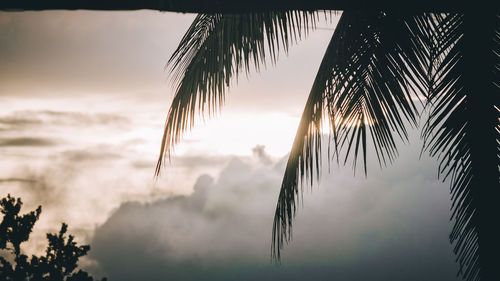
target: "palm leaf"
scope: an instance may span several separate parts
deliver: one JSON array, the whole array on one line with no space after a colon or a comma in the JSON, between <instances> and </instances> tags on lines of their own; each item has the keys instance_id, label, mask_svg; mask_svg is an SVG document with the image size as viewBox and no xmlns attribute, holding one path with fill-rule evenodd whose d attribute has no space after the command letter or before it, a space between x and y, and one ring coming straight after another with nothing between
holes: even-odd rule
<instances>
[{"instance_id":1,"label":"palm leaf","mask_svg":"<svg viewBox=\"0 0 500 281\"><path fill-rule=\"evenodd\" d=\"M439 59L435 72L433 91L429 97L433 105L429 118L424 127L423 136L426 142L425 146L433 156L439 156L439 174L443 175L443 180L450 178L453 228L450 237L460 268L458 273L468 280L498 280L496 264L499 249L498 238L498 231L491 217L499 212L496 201L500 198L499 174L499 119L500 93L498 84L500 64L500 21L497 15L485 13L476 14L472 12L465 15L453 14L443 18L437 31L440 48L438 55Z\"/></svg>"},{"instance_id":2,"label":"palm leaf","mask_svg":"<svg viewBox=\"0 0 500 281\"><path fill-rule=\"evenodd\" d=\"M272 63L276 62L280 49L287 53L289 46L308 34L309 30L314 27L320 12L282 11L284 12L269 12L227 15L213 14L197 16L169 61L169 65L173 74L173 78L177 83L175 94L167 116L156 172L158 176L165 156L170 157L174 147L179 141L183 132L192 127L197 113L203 114L206 110L210 116L224 103L226 89L230 87L232 78L237 78L241 72L248 74L252 63L257 71L269 61Z\"/></svg>"},{"instance_id":3,"label":"palm leaf","mask_svg":"<svg viewBox=\"0 0 500 281\"><path fill-rule=\"evenodd\" d=\"M321 146L321 121L324 111L329 119L334 148L334 153L338 160L340 151L345 150L344 165L347 161L349 156L353 156L353 165L355 170L358 156L362 155L365 175L368 145L370 139L381 166L393 161L397 154L395 138L407 140L407 124L417 125L418 111L414 101L420 98L415 94L428 88L429 81L428 66L431 60L430 42L424 31L436 22L433 16L428 15L412 16L389 14L382 12L344 12L333 35L321 64L302 117L287 165L275 213L272 241L272 257L278 259L284 244L290 241L292 234L292 222L295 215L300 187L304 179L310 179L311 185L314 174L319 177Z\"/></svg>"}]
</instances>

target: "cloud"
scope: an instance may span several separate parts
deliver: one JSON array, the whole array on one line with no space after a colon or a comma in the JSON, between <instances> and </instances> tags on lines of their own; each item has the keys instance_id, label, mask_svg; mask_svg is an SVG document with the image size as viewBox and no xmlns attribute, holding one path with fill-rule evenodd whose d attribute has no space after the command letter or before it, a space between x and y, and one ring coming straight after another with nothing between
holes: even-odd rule
<instances>
[{"instance_id":1,"label":"cloud","mask_svg":"<svg viewBox=\"0 0 500 281\"><path fill-rule=\"evenodd\" d=\"M41 147L54 146L58 144L58 141L56 141L52 139L47 138L29 137L19 137L15 138L0 138L0 146L9 147L20 146L24 147L25 146L32 146Z\"/></svg>"},{"instance_id":2,"label":"cloud","mask_svg":"<svg viewBox=\"0 0 500 281\"><path fill-rule=\"evenodd\" d=\"M166 169L163 177L156 182L153 180L156 155L135 151L116 143L88 142L72 145L69 138L62 134L67 140L64 146L50 147L42 147L38 150L33 147L25 147L15 148L25 153L27 157L11 156L4 156L0 162L1 166L0 185L4 197L9 193L23 199L25 209L30 210L42 205L43 213L32 235L32 240L27 248L29 253L39 253L45 249L45 233L57 231L61 222L67 222L81 243L88 243L96 226L106 221L112 211L120 206L122 202L133 201L148 202L176 194L186 194L193 188L193 184L201 173L210 173L210 169L217 169L229 160L221 156L220 161L215 158L211 161L202 157L177 157L176 166L171 166ZM151 167L147 168L130 165L135 161L143 161L143 165L150 163ZM176 183L178 190L165 188L168 183ZM80 134L70 134L80 139L84 135L84 131L80 130ZM34 158L43 152L47 154L43 157Z\"/></svg>"},{"instance_id":3,"label":"cloud","mask_svg":"<svg viewBox=\"0 0 500 281\"><path fill-rule=\"evenodd\" d=\"M265 145L258 145L253 148L252 147L252 151L255 157L256 157L261 161L266 164L268 164L272 163L272 160L270 156L265 150Z\"/></svg>"},{"instance_id":4,"label":"cloud","mask_svg":"<svg viewBox=\"0 0 500 281\"><path fill-rule=\"evenodd\" d=\"M70 162L94 161L98 161L100 162L108 160L115 160L119 159L124 156L119 153L112 150L114 148L101 145L102 146L87 147L89 148L81 149L68 150L61 152L59 156Z\"/></svg>"},{"instance_id":5,"label":"cloud","mask_svg":"<svg viewBox=\"0 0 500 281\"><path fill-rule=\"evenodd\" d=\"M166 161L168 164L164 170L173 167L182 167L190 170L195 171L203 167L211 167L225 165L230 160L230 156L212 156L190 155L176 155L172 159ZM147 161L143 160L134 160L130 162L131 166L138 169L145 169L154 170L156 163L156 159Z\"/></svg>"},{"instance_id":6,"label":"cloud","mask_svg":"<svg viewBox=\"0 0 500 281\"><path fill-rule=\"evenodd\" d=\"M79 97L86 95L109 93L118 93L117 100L133 94L142 103L145 97L161 97L163 101L171 94L171 87L166 82L167 75L164 70L166 63L195 17L193 14L145 11L42 11L35 13L4 13L0 14L0 46L0 96ZM250 79L235 79L230 95L237 99L228 99L228 106L235 106L240 110L259 112L279 108L300 116L301 109L331 36L333 30L318 30L309 34L307 39L289 49L289 56L282 55L276 66L261 69L262 75L256 75L252 66ZM332 22L327 24L334 27Z\"/></svg>"},{"instance_id":7,"label":"cloud","mask_svg":"<svg viewBox=\"0 0 500 281\"><path fill-rule=\"evenodd\" d=\"M190 196L177 196L149 203L125 202L95 231L90 256L98 262L103 274L114 280L332 280L455 280L456 265L447 238L450 228L448 221L448 188L435 179L435 164L426 158L418 162L418 149L401 155L400 162L383 172L372 172L367 179L351 177L353 172L334 168L332 174L323 177L320 187L304 194L304 207L300 209L294 225L294 241L284 249L282 267L270 264L270 238L273 213L285 163L285 158L272 165L263 160L253 159L234 158L215 176L200 175ZM264 153L258 146L257 151Z\"/></svg>"},{"instance_id":8,"label":"cloud","mask_svg":"<svg viewBox=\"0 0 500 281\"><path fill-rule=\"evenodd\" d=\"M42 123L41 119L33 118L30 116L25 116L20 112L15 112L17 113L11 115L0 117L0 124L4 125L15 126L20 126L37 125Z\"/></svg>"},{"instance_id":9,"label":"cloud","mask_svg":"<svg viewBox=\"0 0 500 281\"><path fill-rule=\"evenodd\" d=\"M60 210L64 209L69 203L67 199L68 193L70 193L66 186L67 182L76 175L74 169L68 165L65 165L66 169L62 171L60 163L53 163L53 166L45 166L41 169L35 169L27 167L22 168L17 171L19 176L14 178L18 183L22 184L21 187L25 196L22 197L27 204L26 208L34 208L35 206L42 205L45 209L49 210L53 208Z\"/></svg>"},{"instance_id":10,"label":"cloud","mask_svg":"<svg viewBox=\"0 0 500 281\"><path fill-rule=\"evenodd\" d=\"M90 11L43 11L38 13L0 13L0 36L5 39L0 42L0 57L2 72L0 79L0 95L47 96L58 96L79 93L88 93L119 92L122 97L132 91L136 92L146 86L156 88L162 87L165 75L163 69L166 61L195 15L168 13L159 13L155 11L102 12Z\"/></svg>"},{"instance_id":11,"label":"cloud","mask_svg":"<svg viewBox=\"0 0 500 281\"><path fill-rule=\"evenodd\" d=\"M35 180L27 178L0 178L0 183L9 183L13 182L26 183L34 183L35 181Z\"/></svg>"},{"instance_id":12,"label":"cloud","mask_svg":"<svg viewBox=\"0 0 500 281\"><path fill-rule=\"evenodd\" d=\"M83 126L104 125L128 125L130 122L128 118L120 115L108 113L89 113L65 111L39 110L20 110L0 117L0 126L8 126L12 128L45 125Z\"/></svg>"}]
</instances>

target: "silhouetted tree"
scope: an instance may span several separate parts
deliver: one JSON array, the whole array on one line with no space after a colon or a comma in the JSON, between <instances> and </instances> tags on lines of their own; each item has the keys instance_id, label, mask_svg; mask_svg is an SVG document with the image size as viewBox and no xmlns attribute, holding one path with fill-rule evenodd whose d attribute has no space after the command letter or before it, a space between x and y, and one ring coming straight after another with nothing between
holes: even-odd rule
<instances>
[{"instance_id":1,"label":"silhouetted tree","mask_svg":"<svg viewBox=\"0 0 500 281\"><path fill-rule=\"evenodd\" d=\"M407 127L417 127L424 107L431 111L422 129L424 148L440 159L439 174L451 179L452 218L455 222L450 238L460 266L459 273L469 280L500 280L497 263L500 252L500 230L495 223L500 195L499 173L500 43L500 20L497 10L470 10L463 14L444 14L404 13L377 10L345 11L341 17L323 58L308 98L286 168L274 219L272 255L279 260L281 247L291 239L293 221L302 182L311 183L319 174L321 162L321 124L325 117L329 123L333 158L345 165L351 156L355 168L358 158L362 158L365 175L368 146L372 146L382 167L390 163L397 157L397 138L408 141ZM290 45L305 37L322 13L307 11L267 11L256 13L234 14L201 14L195 19L169 61L177 87L173 101L168 113L156 173L159 173L164 157L170 157L172 150L184 131L192 127L196 113L212 114L221 106L232 79L243 73L248 74L252 63L257 71L267 62L276 63L280 49L287 53Z\"/></svg>"},{"instance_id":2,"label":"silhouetted tree","mask_svg":"<svg viewBox=\"0 0 500 281\"><path fill-rule=\"evenodd\" d=\"M41 213L41 205L35 210L23 215L19 214L22 206L22 202L20 198L15 199L9 195L5 198L1 199L0 203L0 207L3 217L0 227L0 249L5 250L10 250L13 256L14 264L8 261L8 259L0 256L0 280L10 281L95 281L87 272L81 270L75 271L78 266L78 262L79 258L87 254L90 249L89 245L78 246L71 234L66 238L67 224L63 223L58 234L47 234L49 245L44 256L39 257L34 255L30 259L21 252L21 243L27 241L32 230ZM104 277L102 281L107 280Z\"/></svg>"},{"instance_id":3,"label":"silhouetted tree","mask_svg":"<svg viewBox=\"0 0 500 281\"><path fill-rule=\"evenodd\" d=\"M333 143L333 153L337 160L346 163L350 154L355 167L358 156L362 157L366 174L366 152L370 140L381 165L389 164L397 155L396 138L407 140L407 126L416 126L421 112L415 105L415 94L420 94L420 102L432 111L423 127L422 136L431 155L440 158L439 174L451 179L452 218L455 222L450 238L453 243L462 276L470 280L500 280L496 257L500 254L500 229L495 224L500 194L499 173L500 44L499 1L466 1L436 0L404 1L382 0L373 1L357 0L249 1L242 2L224 0L210 1L191 0L159 1L35 1L31 0L17 1L10 0L0 5L4 9L150 9L210 13L198 16L170 60L179 84L168 116L156 173L160 170L163 156L169 157L174 144L178 142L183 131L192 126L196 110L212 113L224 100L225 88L229 86L231 78L242 71L248 73L251 63L258 69L265 61L266 52L274 63L280 49L287 52L289 45L302 37L313 22L318 9L334 9L345 10L328 47L309 96L287 165L276 210L273 231L273 256L279 259L281 247L291 239L292 227L301 183L319 177L322 117L326 115L331 125L330 135ZM345 149L346 155L340 160L339 152ZM437 14L421 14L422 10Z\"/></svg>"}]
</instances>

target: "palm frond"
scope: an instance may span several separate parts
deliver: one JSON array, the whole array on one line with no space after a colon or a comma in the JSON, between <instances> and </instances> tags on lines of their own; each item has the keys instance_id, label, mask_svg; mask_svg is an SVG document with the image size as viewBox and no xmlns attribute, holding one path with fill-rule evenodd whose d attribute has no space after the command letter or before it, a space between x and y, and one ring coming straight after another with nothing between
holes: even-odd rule
<instances>
[{"instance_id":1,"label":"palm frond","mask_svg":"<svg viewBox=\"0 0 500 281\"><path fill-rule=\"evenodd\" d=\"M320 83L326 80L319 78L321 75L327 73L320 70L329 65L328 56L325 56L321 64L319 73L315 80L302 115L298 130L296 134L288 161L279 196L273 224L272 243L272 257L279 259L281 246L291 238L292 221L296 210L297 197L299 192L299 183L307 177L313 184L314 174L315 170L319 179L321 155L321 132L323 117L326 107L325 90L326 84ZM329 53L330 47L325 54Z\"/></svg>"},{"instance_id":2,"label":"palm frond","mask_svg":"<svg viewBox=\"0 0 500 281\"><path fill-rule=\"evenodd\" d=\"M300 185L304 178L313 180L314 170L318 176L320 166L321 144L321 121L323 113L326 112L332 129L331 134L337 159L341 150L347 150L343 162L347 162L349 155L353 155L353 165L355 170L358 156L362 155L365 175L369 134L380 165L385 165L393 160L397 154L395 138L407 139L408 135L405 122L417 125L418 111L414 101L419 99L418 93L429 87L428 66L431 60L428 38L424 32L435 20L429 15L414 16L394 15L381 12L344 12L331 39L313 86L298 130L286 168L276 209L273 227L272 256L279 260L281 247L291 239L292 231L292 222L295 215Z\"/></svg>"},{"instance_id":3,"label":"palm frond","mask_svg":"<svg viewBox=\"0 0 500 281\"><path fill-rule=\"evenodd\" d=\"M499 172L499 143L500 139L499 124L500 89L498 84L500 64L500 21L498 15L485 13L477 14L472 12L464 15L452 14L442 19L437 32L438 43L441 47L438 53L439 61L435 70L434 85L430 97L433 107L428 120L423 129L425 144L431 155L439 158L439 174L443 176L443 180L450 178L453 228L450 237L459 267L459 273L469 281L482 280L498 280L496 264L499 248L497 225L492 219L498 213L497 202L500 195Z\"/></svg>"},{"instance_id":4,"label":"palm frond","mask_svg":"<svg viewBox=\"0 0 500 281\"><path fill-rule=\"evenodd\" d=\"M224 103L225 94L231 83L232 78L237 78L241 72L248 74L252 63L257 71L269 61L272 63L276 62L280 49L287 53L289 46L308 34L309 30L314 27L321 12L284 11L280 12L267 12L227 15L213 14L197 16L193 23L186 33L169 61L170 70L177 85L174 97L167 116L161 147L160 155L156 166L156 175L159 174L164 157L170 157L175 144L178 143L184 131L191 128L197 113L203 114L206 110L210 116Z\"/></svg>"}]
</instances>

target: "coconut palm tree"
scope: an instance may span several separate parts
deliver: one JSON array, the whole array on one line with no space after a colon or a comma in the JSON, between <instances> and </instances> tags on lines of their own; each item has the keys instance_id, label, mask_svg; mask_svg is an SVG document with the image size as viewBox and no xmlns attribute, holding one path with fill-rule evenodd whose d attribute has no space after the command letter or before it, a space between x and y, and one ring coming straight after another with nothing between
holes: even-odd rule
<instances>
[{"instance_id":1,"label":"coconut palm tree","mask_svg":"<svg viewBox=\"0 0 500 281\"><path fill-rule=\"evenodd\" d=\"M459 274L468 280L498 280L498 272L495 268L499 233L494 222L498 210L495 206L500 195L499 174L499 115L500 21L496 13L422 14L370 11L348 11L343 13L325 53L309 95L287 164L274 218L272 256L279 260L282 246L291 240L292 224L302 186L308 183L312 184L319 175L321 163L321 124L325 118L330 124L329 155L344 164L351 159L355 165L361 158L366 175L367 149L373 148L382 167L397 157L396 139L408 140L407 126L416 127L423 108L431 111L422 129L424 148L439 159L439 174L451 180L452 217L454 224L450 237L460 267ZM310 28L314 29L319 16L330 16L330 12L298 11L271 11L239 14L201 14L196 17L169 61L177 87L173 101L168 113L156 173L160 172L163 160L171 156L174 145L180 141L183 132L193 126L193 121L197 113L210 115L220 108L232 80L243 73L248 74L252 65L257 71L268 62L276 63L279 51L288 52L288 47L307 36Z\"/></svg>"},{"instance_id":2,"label":"coconut palm tree","mask_svg":"<svg viewBox=\"0 0 500 281\"><path fill-rule=\"evenodd\" d=\"M297 1L269 1L257 0L249 2L190 0L103 1L25 0L7 0L0 3L1 10L80 9L122 10L145 9L210 13L198 16L190 27L170 61L178 87L168 114L156 174L160 171L163 158L170 157L173 147L180 139L183 131L191 127L196 112L211 114L221 106L231 79L248 72L252 64L258 70L267 60L275 62L280 51L287 52L289 46L307 35L309 26L313 27L320 13L310 11L321 9L350 10L344 12L328 47L307 101L287 165L276 210L273 231L273 256L279 259L281 249L291 238L293 220L302 183L313 182L319 173L321 148L321 123L325 115L331 126L330 134L334 158L346 164L350 155L355 165L358 158L362 159L366 171L366 153L371 143L382 166L391 162L397 155L396 138L407 139L407 126L415 126L422 111L419 103L431 111L422 129L424 148L439 159L439 174L451 180L452 218L455 223L450 235L460 268L459 273L468 280L500 280L496 266L496 256L500 251L500 232L495 223L496 206L500 193L499 175L500 39L499 1L479 1L423 0L410 2L386 0L369 1L361 0L339 1L319 0ZM454 14L414 14L418 11L450 12Z\"/></svg>"}]
</instances>

